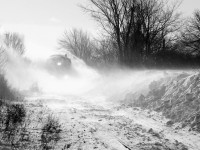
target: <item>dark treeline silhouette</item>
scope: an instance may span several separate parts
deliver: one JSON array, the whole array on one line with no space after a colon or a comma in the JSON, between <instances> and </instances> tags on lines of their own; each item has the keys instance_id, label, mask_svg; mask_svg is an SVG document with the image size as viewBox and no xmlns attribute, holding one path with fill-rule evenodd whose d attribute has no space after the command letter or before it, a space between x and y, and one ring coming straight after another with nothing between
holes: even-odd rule
<instances>
[{"instance_id":1,"label":"dark treeline silhouette","mask_svg":"<svg viewBox=\"0 0 200 150\"><path fill-rule=\"evenodd\" d=\"M195 11L194 16L188 19L187 23L181 18L180 13L177 13L177 9L181 2L169 3L164 0L108 0L88 0L91 4L86 7L81 6L85 11L90 13L93 18L99 23L102 28L102 37L98 39L91 38L88 33L84 32L81 30L74 29L70 32L66 32L60 42L60 46L72 52L77 56L83 59L87 64L99 66L116 63L123 65L133 67L166 68L178 68L200 67L199 57L200 59L200 11Z\"/></svg>"}]
</instances>

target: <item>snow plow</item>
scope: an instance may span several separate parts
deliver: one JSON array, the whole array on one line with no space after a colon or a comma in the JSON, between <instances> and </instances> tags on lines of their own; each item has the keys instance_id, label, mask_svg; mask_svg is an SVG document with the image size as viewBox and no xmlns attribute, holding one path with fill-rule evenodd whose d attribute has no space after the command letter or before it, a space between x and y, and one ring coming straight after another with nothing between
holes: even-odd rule
<instances>
[{"instance_id":1,"label":"snow plow","mask_svg":"<svg viewBox=\"0 0 200 150\"><path fill-rule=\"evenodd\" d=\"M59 54L55 55L52 55L47 61L47 68L48 72L56 76L63 76L69 73L69 71L70 73L72 68L71 65L71 59L68 58L66 54L64 55Z\"/></svg>"}]
</instances>

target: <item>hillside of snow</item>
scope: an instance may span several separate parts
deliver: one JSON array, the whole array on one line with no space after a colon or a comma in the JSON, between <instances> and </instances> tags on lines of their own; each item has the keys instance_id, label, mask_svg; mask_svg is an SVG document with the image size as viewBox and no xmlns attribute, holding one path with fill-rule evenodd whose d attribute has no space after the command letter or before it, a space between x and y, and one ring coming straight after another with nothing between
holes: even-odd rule
<instances>
[{"instance_id":1,"label":"hillside of snow","mask_svg":"<svg viewBox=\"0 0 200 150\"><path fill-rule=\"evenodd\" d=\"M121 101L131 107L141 107L142 109L146 109L153 110L158 112L162 112L165 117L171 120L166 124L171 125L175 124L176 128L188 128L189 131L193 130L200 132L200 73L179 73L172 75L172 76L166 73L165 77L154 81L150 83L151 84L147 87L149 91L145 94L141 94L134 92L127 94L125 100Z\"/></svg>"}]
</instances>

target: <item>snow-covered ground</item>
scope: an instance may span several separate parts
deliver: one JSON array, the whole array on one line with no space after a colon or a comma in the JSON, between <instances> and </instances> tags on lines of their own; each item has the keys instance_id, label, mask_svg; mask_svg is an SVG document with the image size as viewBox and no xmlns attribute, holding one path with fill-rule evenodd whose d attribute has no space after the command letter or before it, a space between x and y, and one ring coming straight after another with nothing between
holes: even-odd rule
<instances>
[{"instance_id":1,"label":"snow-covered ground","mask_svg":"<svg viewBox=\"0 0 200 150\"><path fill-rule=\"evenodd\" d=\"M45 115L52 114L58 119L62 127L61 138L54 146L55 149L88 150L98 149L101 150L154 150L163 150L200 150L200 135L194 132L189 132L181 129L177 130L172 127L165 126L167 121L161 114L132 107L128 107L111 102L99 104L94 102L89 102L86 100L73 97L72 101L61 98L50 98L41 97L39 101L37 96L37 99L33 98L27 103L28 109L32 110L35 116L41 108L45 108ZM40 141L36 138L32 145L39 145ZM41 102L46 103L41 107Z\"/></svg>"},{"instance_id":2,"label":"snow-covered ground","mask_svg":"<svg viewBox=\"0 0 200 150\"><path fill-rule=\"evenodd\" d=\"M110 76L101 78L98 76L89 82L96 85L91 88L89 83L83 85L90 88L77 92L76 86L70 86L69 82L60 81L62 90L60 91L59 86L48 86L58 90L54 94L51 90L42 95L28 96L24 104L27 110L26 127L26 134L29 138L25 141L26 145L26 149L44 149L44 141L47 149L66 150L64 149L75 150L91 150L95 149L100 150L200 150L200 134L194 129L198 129L198 113L200 110L199 104L200 90L199 92L200 82L200 74L191 72L184 73L168 71L142 71L138 72L130 72L130 74L110 74ZM57 120L61 126L61 131L57 140L52 140L42 141L42 129L50 116ZM70 95L65 93L67 90L70 94L72 89L75 93ZM54 129L53 136L57 136L57 130ZM169 127L168 123L169 121L174 121ZM171 117L172 120L167 119L163 116ZM50 135L46 137L48 139ZM82 94L85 90L87 91ZM186 122L187 124L183 126Z\"/></svg>"}]
</instances>

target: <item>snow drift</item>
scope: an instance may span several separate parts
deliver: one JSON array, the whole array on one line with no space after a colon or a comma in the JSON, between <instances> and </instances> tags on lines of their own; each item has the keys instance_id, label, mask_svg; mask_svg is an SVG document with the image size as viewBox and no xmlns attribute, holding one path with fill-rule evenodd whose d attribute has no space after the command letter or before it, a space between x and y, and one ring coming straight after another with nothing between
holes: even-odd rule
<instances>
[{"instance_id":1,"label":"snow drift","mask_svg":"<svg viewBox=\"0 0 200 150\"><path fill-rule=\"evenodd\" d=\"M179 122L182 124L176 127L179 128L189 127L189 130L193 130L198 131L200 132L200 77L200 73L179 73L173 76L167 76L161 79L156 80L151 83L148 87L149 91L146 95L142 94L138 94L133 92L128 94L126 97L125 102L130 106L136 107L140 107L146 109L154 110L160 112L162 112L164 116L171 119L171 120L168 125L172 125L174 123Z\"/></svg>"}]
</instances>

